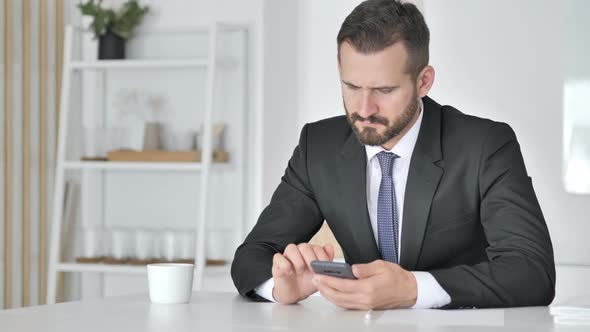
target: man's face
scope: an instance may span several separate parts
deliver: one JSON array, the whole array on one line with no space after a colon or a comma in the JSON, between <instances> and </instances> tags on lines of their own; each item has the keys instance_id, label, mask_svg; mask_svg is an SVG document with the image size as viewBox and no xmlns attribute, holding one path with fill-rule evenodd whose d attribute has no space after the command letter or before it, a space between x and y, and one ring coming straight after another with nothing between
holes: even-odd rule
<instances>
[{"instance_id":1,"label":"man's face","mask_svg":"<svg viewBox=\"0 0 590 332\"><path fill-rule=\"evenodd\" d=\"M415 121L418 116L418 93L416 84L407 70L408 55L404 43L396 43L382 51L371 54L363 54L356 51L348 42L341 44L339 68L344 105L348 120L359 140L364 144L368 145L383 146L388 149L392 148Z\"/></svg>"}]
</instances>

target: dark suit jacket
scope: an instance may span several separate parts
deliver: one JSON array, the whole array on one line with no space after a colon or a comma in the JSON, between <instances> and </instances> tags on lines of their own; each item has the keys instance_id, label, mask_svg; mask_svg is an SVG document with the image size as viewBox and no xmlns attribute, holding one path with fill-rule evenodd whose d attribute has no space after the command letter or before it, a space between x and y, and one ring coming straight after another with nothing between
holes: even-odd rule
<instances>
[{"instance_id":1,"label":"dark suit jacket","mask_svg":"<svg viewBox=\"0 0 590 332\"><path fill-rule=\"evenodd\" d=\"M429 271L452 299L447 308L468 307L495 307L548 305L554 297L555 271L551 240L515 135L507 124L466 115L449 106L442 106L425 96L422 123L411 160L405 194L400 265L409 271ZM269 204L261 214L256 225L236 252L232 267L232 278L240 294L253 297L253 289L271 277L272 255L283 252L287 244L308 242L326 220L342 248L348 264L367 263L381 258L373 234L367 208L366 183L366 152L343 115L305 125L285 173Z\"/></svg>"}]
</instances>

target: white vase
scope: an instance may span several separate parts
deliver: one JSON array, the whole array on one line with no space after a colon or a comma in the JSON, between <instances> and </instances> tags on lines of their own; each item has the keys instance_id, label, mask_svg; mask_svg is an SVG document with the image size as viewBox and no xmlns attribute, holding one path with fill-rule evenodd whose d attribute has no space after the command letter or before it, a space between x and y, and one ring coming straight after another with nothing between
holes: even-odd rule
<instances>
[{"instance_id":1,"label":"white vase","mask_svg":"<svg viewBox=\"0 0 590 332\"><path fill-rule=\"evenodd\" d=\"M160 123L149 122L145 123L144 130L143 150L159 150L161 145L160 134Z\"/></svg>"}]
</instances>

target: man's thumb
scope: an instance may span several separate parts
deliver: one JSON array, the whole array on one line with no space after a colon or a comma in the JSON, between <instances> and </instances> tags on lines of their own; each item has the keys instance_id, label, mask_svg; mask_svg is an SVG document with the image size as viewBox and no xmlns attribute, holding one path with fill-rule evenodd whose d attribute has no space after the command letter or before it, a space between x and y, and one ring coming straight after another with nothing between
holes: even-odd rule
<instances>
[{"instance_id":1,"label":"man's thumb","mask_svg":"<svg viewBox=\"0 0 590 332\"><path fill-rule=\"evenodd\" d=\"M356 264L352 266L353 273L358 279L362 279L370 277L377 273L377 261L374 262L366 264Z\"/></svg>"},{"instance_id":2,"label":"man's thumb","mask_svg":"<svg viewBox=\"0 0 590 332\"><path fill-rule=\"evenodd\" d=\"M335 253L333 246L330 244L325 244L323 247L323 248L327 255L329 259L329 261L332 261L334 259Z\"/></svg>"}]
</instances>

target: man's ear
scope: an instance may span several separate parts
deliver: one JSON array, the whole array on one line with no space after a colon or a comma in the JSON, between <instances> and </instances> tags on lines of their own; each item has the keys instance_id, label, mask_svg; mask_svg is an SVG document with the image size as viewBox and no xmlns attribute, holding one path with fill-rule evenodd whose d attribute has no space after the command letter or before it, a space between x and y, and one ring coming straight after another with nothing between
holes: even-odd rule
<instances>
[{"instance_id":1,"label":"man's ear","mask_svg":"<svg viewBox=\"0 0 590 332\"><path fill-rule=\"evenodd\" d=\"M419 74L416 81L416 87L419 97L423 97L426 96L432 87L435 77L435 71L433 67L428 64Z\"/></svg>"}]
</instances>

